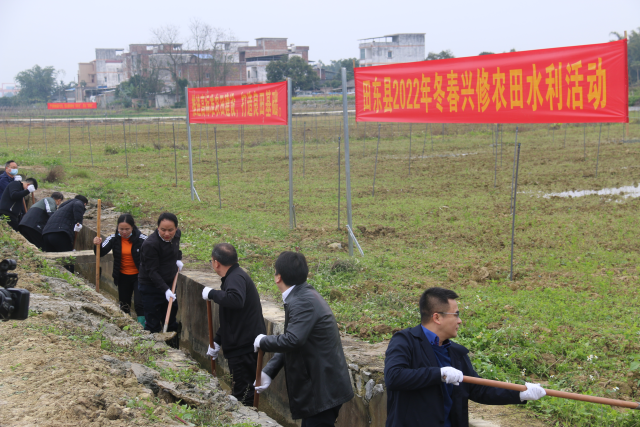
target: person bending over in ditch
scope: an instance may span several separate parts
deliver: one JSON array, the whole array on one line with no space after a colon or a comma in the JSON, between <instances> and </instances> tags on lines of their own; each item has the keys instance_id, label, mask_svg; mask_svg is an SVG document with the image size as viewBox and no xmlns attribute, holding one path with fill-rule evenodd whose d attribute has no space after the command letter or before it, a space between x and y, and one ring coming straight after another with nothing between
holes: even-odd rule
<instances>
[{"instance_id":1,"label":"person bending over in ditch","mask_svg":"<svg viewBox=\"0 0 640 427\"><path fill-rule=\"evenodd\" d=\"M55 212L64 199L63 193L58 192L53 192L50 197L44 198L35 203L21 220L19 226L19 232L31 243L41 250L43 249L43 242L42 233L49 219Z\"/></svg>"},{"instance_id":2,"label":"person bending over in ditch","mask_svg":"<svg viewBox=\"0 0 640 427\"><path fill-rule=\"evenodd\" d=\"M83 217L88 202L87 198L78 194L75 198L62 203L52 215L49 219L43 230L43 249L48 252L60 252L73 251L74 247L74 233L78 232L82 229Z\"/></svg>"},{"instance_id":3,"label":"person bending over in ditch","mask_svg":"<svg viewBox=\"0 0 640 427\"><path fill-rule=\"evenodd\" d=\"M261 348L266 352L276 353L261 372L261 385L255 389L260 393L267 389L284 365L286 373L286 385L290 408L293 419L302 419L302 427L334 426L342 405L352 399L354 395L343 350L336 320L327 303L314 288L307 283L308 267L304 255L296 252L282 252L275 263L275 282L283 297L285 312L285 329L283 335L257 335L254 344L255 349Z\"/></svg>"},{"instance_id":4,"label":"person bending over in ditch","mask_svg":"<svg viewBox=\"0 0 640 427\"><path fill-rule=\"evenodd\" d=\"M109 235L103 242L101 236L96 236L93 241L94 245L101 245L100 254L101 258L113 250L113 270L112 275L115 285L118 289L119 305L121 310L127 314L131 313L132 294L134 298L134 307L138 322L144 327L145 323L144 310L141 297L139 293L138 279L140 260L140 250L147 237L136 226L133 216L129 214L123 214L118 217L116 233Z\"/></svg>"},{"instance_id":5,"label":"person bending over in ditch","mask_svg":"<svg viewBox=\"0 0 640 427\"><path fill-rule=\"evenodd\" d=\"M36 190L38 185L36 180L33 178L29 178L22 182L20 178L9 183L6 187L0 198L0 216L5 216L9 219L8 223L15 231L19 231L18 227L21 219L26 212L24 197L32 193Z\"/></svg>"},{"instance_id":6,"label":"person bending over in ditch","mask_svg":"<svg viewBox=\"0 0 640 427\"><path fill-rule=\"evenodd\" d=\"M478 385L463 382L463 375L478 377L469 359L468 349L450 340L456 337L461 323L457 300L458 296L454 291L438 287L426 289L420 299L421 324L398 332L391 338L386 352L384 377L387 388L387 427L441 426L456 427L468 427L468 399L478 403L497 405L526 403L527 400L537 400L546 394L539 384L526 383L528 390L521 392Z\"/></svg>"},{"instance_id":7,"label":"person bending over in ditch","mask_svg":"<svg viewBox=\"0 0 640 427\"><path fill-rule=\"evenodd\" d=\"M183 268L182 255L179 247L180 243L181 232L178 228L178 218L172 213L165 212L160 215L157 222L158 228L142 243L138 278L139 284L139 290L145 314L145 330L155 333L162 331L164 322L168 307L169 300L173 298L173 302L168 325L168 331L180 332L176 317L178 306L176 299L176 294L172 293L171 287L175 276ZM177 348L178 344L178 335L167 344Z\"/></svg>"},{"instance_id":8,"label":"person bending over in ditch","mask_svg":"<svg viewBox=\"0 0 640 427\"><path fill-rule=\"evenodd\" d=\"M254 338L260 334L266 334L266 330L259 295L254 283L248 274L239 266L237 252L233 245L226 243L219 243L213 247L211 264L213 269L221 278L221 289L217 290L207 287L203 289L202 296L205 301L212 300L220 306L219 313L219 328L214 339L214 348L209 347L207 354L215 360L222 348L233 380L232 395L246 406L253 406L254 390L253 385L256 376L257 354L253 347Z\"/></svg>"}]
</instances>

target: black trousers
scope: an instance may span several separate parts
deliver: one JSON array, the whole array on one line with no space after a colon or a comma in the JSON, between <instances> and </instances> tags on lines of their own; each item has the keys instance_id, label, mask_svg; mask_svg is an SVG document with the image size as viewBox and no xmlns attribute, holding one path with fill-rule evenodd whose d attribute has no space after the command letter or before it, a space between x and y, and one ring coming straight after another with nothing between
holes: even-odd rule
<instances>
[{"instance_id":1,"label":"black trousers","mask_svg":"<svg viewBox=\"0 0 640 427\"><path fill-rule=\"evenodd\" d=\"M134 308L137 316L144 316L144 310L141 296L140 296L138 284L138 275L127 275L120 273L118 279L116 286L118 287L119 305L121 310L130 315L132 300L132 295L134 299Z\"/></svg>"},{"instance_id":2,"label":"black trousers","mask_svg":"<svg viewBox=\"0 0 640 427\"><path fill-rule=\"evenodd\" d=\"M253 406L254 398L254 388L253 384L256 379L257 359L257 353L253 352L233 357L227 359L228 364L232 379L232 395L237 398L239 402L246 406Z\"/></svg>"},{"instance_id":3,"label":"black trousers","mask_svg":"<svg viewBox=\"0 0 640 427\"><path fill-rule=\"evenodd\" d=\"M311 417L302 420L301 427L334 427L337 418L342 405L337 406L329 409L319 413Z\"/></svg>"},{"instance_id":4,"label":"black trousers","mask_svg":"<svg viewBox=\"0 0 640 427\"><path fill-rule=\"evenodd\" d=\"M43 249L47 252L62 252L73 251L73 242L69 236L66 232L51 232L43 235Z\"/></svg>"},{"instance_id":5,"label":"black trousers","mask_svg":"<svg viewBox=\"0 0 640 427\"><path fill-rule=\"evenodd\" d=\"M168 307L168 302L163 291L154 289L140 289L139 292L143 306L146 324L144 329L154 333L161 332L163 328ZM178 324L176 320L176 316L178 309L177 301L173 301L168 327L168 331L174 331L178 332Z\"/></svg>"},{"instance_id":6,"label":"black trousers","mask_svg":"<svg viewBox=\"0 0 640 427\"><path fill-rule=\"evenodd\" d=\"M43 239L42 235L40 231L36 229L22 225L19 225L19 232L31 243L38 248L42 250L43 248Z\"/></svg>"},{"instance_id":7,"label":"black trousers","mask_svg":"<svg viewBox=\"0 0 640 427\"><path fill-rule=\"evenodd\" d=\"M47 252L62 252L73 251L73 242L67 233L63 232L54 232L42 235L43 241L43 250ZM69 264L64 266L66 269L72 273L74 273L74 264Z\"/></svg>"}]
</instances>

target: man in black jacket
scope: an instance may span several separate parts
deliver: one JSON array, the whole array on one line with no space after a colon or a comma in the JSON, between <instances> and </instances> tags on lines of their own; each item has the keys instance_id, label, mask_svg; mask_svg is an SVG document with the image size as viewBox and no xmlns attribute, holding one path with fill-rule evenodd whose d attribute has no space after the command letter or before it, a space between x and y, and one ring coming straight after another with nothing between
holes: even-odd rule
<instances>
[{"instance_id":1,"label":"man in black jacket","mask_svg":"<svg viewBox=\"0 0 640 427\"><path fill-rule=\"evenodd\" d=\"M211 300L219 305L219 318L220 326L214 338L214 348L209 347L207 354L215 360L222 347L233 379L232 395L246 406L253 406L254 389L253 384L256 378L257 355L254 351L253 344L255 337L260 334L266 334L266 330L259 295L254 283L248 274L239 266L236 249L230 243L222 243L215 245L212 254L212 266L214 270L222 279L221 291L205 287L202 294L203 300Z\"/></svg>"},{"instance_id":2,"label":"man in black jacket","mask_svg":"<svg viewBox=\"0 0 640 427\"><path fill-rule=\"evenodd\" d=\"M42 233L50 217L54 214L58 207L62 202L64 198L63 194L59 192L53 192L50 197L43 198L34 204L23 217L19 226L19 232L31 243L42 250L43 244Z\"/></svg>"},{"instance_id":3,"label":"man in black jacket","mask_svg":"<svg viewBox=\"0 0 640 427\"><path fill-rule=\"evenodd\" d=\"M73 251L74 247L74 234L82 229L83 217L88 199L81 195L76 195L75 198L62 203L48 221L43 230L43 249L47 252L60 252Z\"/></svg>"},{"instance_id":4,"label":"man in black jacket","mask_svg":"<svg viewBox=\"0 0 640 427\"><path fill-rule=\"evenodd\" d=\"M140 293L143 304L145 316L145 329L155 333L162 331L165 318L168 307L169 300L173 299L172 307L169 320L168 331L180 332L176 317L178 307L175 293L170 289L176 274L183 268L182 254L179 248L181 232L178 228L178 220L175 214L166 212L161 214L157 222L158 228L146 239L141 248L140 263L138 279ZM169 344L177 348L177 337Z\"/></svg>"},{"instance_id":5,"label":"man in black jacket","mask_svg":"<svg viewBox=\"0 0 640 427\"><path fill-rule=\"evenodd\" d=\"M459 427L468 427L468 399L479 403L498 405L524 403L528 400L536 400L545 395L545 391L537 384L526 383L528 390L521 392L477 385L463 382L463 375L478 377L468 357L468 349L449 340L456 337L461 320L457 302L458 295L453 291L437 287L426 289L420 300L421 325L398 332L392 337L386 353L384 377L387 388L387 416L386 427L412 427L416 426Z\"/></svg>"},{"instance_id":6,"label":"man in black jacket","mask_svg":"<svg viewBox=\"0 0 640 427\"><path fill-rule=\"evenodd\" d=\"M275 262L275 282L282 294L285 312L285 330L282 335L272 336L257 335L253 347L261 348L266 352L277 352L262 371L261 386L255 388L260 394L267 388L284 365L289 405L293 419L302 419L302 427L323 427L334 426L342 405L352 399L354 395L335 317L326 302L315 289L307 283L308 267L304 255L296 252L282 252Z\"/></svg>"},{"instance_id":7,"label":"man in black jacket","mask_svg":"<svg viewBox=\"0 0 640 427\"><path fill-rule=\"evenodd\" d=\"M14 160L10 160L5 163L5 172L0 175L0 197L6 188L7 185L14 181L18 173L18 165Z\"/></svg>"},{"instance_id":8,"label":"man in black jacket","mask_svg":"<svg viewBox=\"0 0 640 427\"><path fill-rule=\"evenodd\" d=\"M9 218L8 224L15 230L18 231L18 227L22 216L26 213L25 206L24 197L34 192L37 188L37 181L33 178L29 178L24 181L15 180L9 183L6 187L0 198L0 216L4 215Z\"/></svg>"}]
</instances>

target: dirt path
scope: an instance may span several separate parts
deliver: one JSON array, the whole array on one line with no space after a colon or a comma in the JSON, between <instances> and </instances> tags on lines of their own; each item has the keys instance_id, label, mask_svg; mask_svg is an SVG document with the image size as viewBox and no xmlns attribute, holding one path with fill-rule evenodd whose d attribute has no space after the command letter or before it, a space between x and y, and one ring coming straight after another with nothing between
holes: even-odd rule
<instances>
[{"instance_id":1,"label":"dirt path","mask_svg":"<svg viewBox=\"0 0 640 427\"><path fill-rule=\"evenodd\" d=\"M42 269L41 260L23 257L16 272L19 276L18 286L31 291L30 316L26 321L0 322L0 427L53 426L71 426L112 427L139 425L180 426L209 425L215 426L242 425L279 425L265 415L244 407L220 388L218 381L181 351L172 349L152 334L145 333L133 319L120 311L114 303L96 292L81 279L67 275L57 267L49 267L47 272L64 278L45 276L35 272L36 268ZM3 257L11 256L4 247L0 252Z\"/></svg>"}]
</instances>

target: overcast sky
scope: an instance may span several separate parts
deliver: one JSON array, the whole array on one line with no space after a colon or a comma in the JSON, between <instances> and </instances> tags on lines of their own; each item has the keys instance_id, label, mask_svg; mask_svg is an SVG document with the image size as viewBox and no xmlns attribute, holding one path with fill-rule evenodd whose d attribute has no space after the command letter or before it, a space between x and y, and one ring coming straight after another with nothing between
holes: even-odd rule
<instances>
[{"instance_id":1,"label":"overcast sky","mask_svg":"<svg viewBox=\"0 0 640 427\"><path fill-rule=\"evenodd\" d=\"M18 72L36 65L53 67L66 73L61 77L65 82L77 78L77 63L95 60L95 48L128 48L128 44L153 42L151 29L167 24L177 25L186 39L190 19L197 18L215 27L231 29L237 39L255 44L255 37L287 37L288 43L310 46L309 58L327 63L334 59L359 56L358 39L405 32L425 33L426 52L451 49L456 57L476 55L482 51L503 52L515 47L517 51L606 42L610 40L609 32L637 29L640 25L640 0L543 0L529 1L495 0L424 1L378 0L361 1L329 0L313 2L284 0L274 1L237 0L233 1L172 1L112 0L97 2L69 0L57 1L45 0L0 0L0 83L11 83Z\"/></svg>"}]
</instances>

